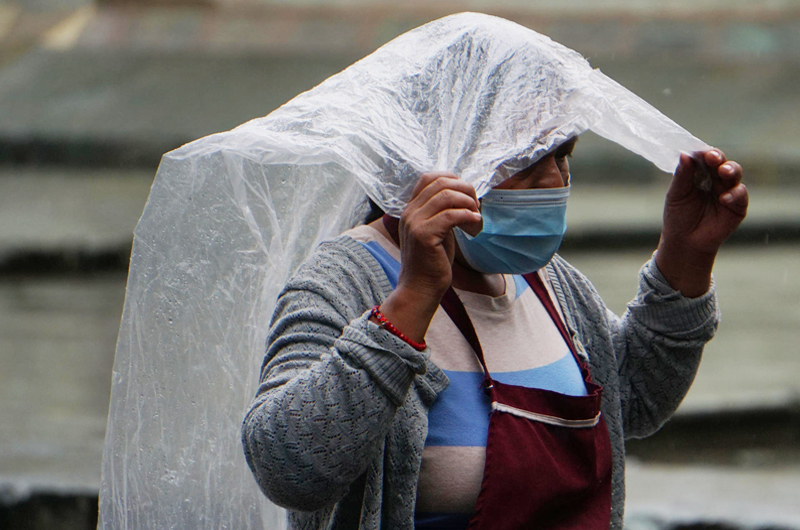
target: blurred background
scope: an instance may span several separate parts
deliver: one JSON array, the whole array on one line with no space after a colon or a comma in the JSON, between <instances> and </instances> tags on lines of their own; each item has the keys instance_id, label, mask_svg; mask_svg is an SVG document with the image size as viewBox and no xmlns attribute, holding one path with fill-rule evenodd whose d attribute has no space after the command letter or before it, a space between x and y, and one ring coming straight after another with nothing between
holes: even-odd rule
<instances>
[{"instance_id":1,"label":"blurred background","mask_svg":"<svg viewBox=\"0 0 800 530\"><path fill-rule=\"evenodd\" d=\"M161 155L184 143L264 115L408 29L447 14L468 10L500 15L537 30L585 55L592 63L698 136L743 164L752 199L750 216L719 256L715 276L724 317L717 337L707 348L697 380L677 415L653 438L629 443L627 523L628 529L800 529L800 103L800 2L793 0L471 0L444 2L365 0L0 0L0 529L90 529L96 525L101 458L116 337L123 303L132 232L144 205ZM658 240L662 200L670 178L634 155L586 133L571 160L574 188L563 255L587 274L617 313L635 293L637 269L649 258Z\"/></svg>"}]
</instances>

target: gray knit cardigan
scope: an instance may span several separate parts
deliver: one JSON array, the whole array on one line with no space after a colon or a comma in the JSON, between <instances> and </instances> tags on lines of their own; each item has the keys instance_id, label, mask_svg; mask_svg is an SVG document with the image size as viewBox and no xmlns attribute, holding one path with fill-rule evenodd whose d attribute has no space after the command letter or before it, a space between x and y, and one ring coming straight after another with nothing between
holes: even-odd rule
<instances>
[{"instance_id":1,"label":"gray knit cardigan","mask_svg":"<svg viewBox=\"0 0 800 530\"><path fill-rule=\"evenodd\" d=\"M324 243L305 261L280 294L268 338L268 346L255 399L245 418L242 432L246 459L266 497L289 510L290 529L413 529L418 474L428 428L427 411L438 395L449 383L445 374L429 360L429 351L419 352L369 320L370 307L383 301L393 290L381 266L363 246L346 235ZM621 529L624 503L624 438L648 436L657 430L677 408L694 378L703 347L716 331L718 315L714 291L695 299L684 298L667 284L651 260L641 270L638 294L621 318L608 311L590 281L557 255L546 268L569 329L584 356L588 356L592 376L604 389L602 407L613 450L613 476L611 528Z\"/></svg>"}]
</instances>

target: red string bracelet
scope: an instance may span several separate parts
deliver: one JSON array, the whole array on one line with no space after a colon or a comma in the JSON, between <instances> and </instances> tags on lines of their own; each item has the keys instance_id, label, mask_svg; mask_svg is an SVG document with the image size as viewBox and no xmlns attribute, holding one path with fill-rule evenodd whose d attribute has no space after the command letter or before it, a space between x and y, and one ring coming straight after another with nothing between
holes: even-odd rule
<instances>
[{"instance_id":1,"label":"red string bracelet","mask_svg":"<svg viewBox=\"0 0 800 530\"><path fill-rule=\"evenodd\" d=\"M427 346L424 340L421 342L415 342L408 337L398 329L380 312L379 305L375 305L371 311L371 317L374 316L382 327L408 344L418 351L422 351L426 349Z\"/></svg>"}]
</instances>

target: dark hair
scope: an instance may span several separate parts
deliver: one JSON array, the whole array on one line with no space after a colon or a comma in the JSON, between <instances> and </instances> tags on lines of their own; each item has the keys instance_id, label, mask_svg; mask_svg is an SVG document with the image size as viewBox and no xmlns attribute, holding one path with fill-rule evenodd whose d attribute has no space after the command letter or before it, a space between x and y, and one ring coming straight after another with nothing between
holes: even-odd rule
<instances>
[{"instance_id":1,"label":"dark hair","mask_svg":"<svg viewBox=\"0 0 800 530\"><path fill-rule=\"evenodd\" d=\"M370 210L365 219L364 224L370 223L382 217L385 212L370 198L368 198Z\"/></svg>"}]
</instances>

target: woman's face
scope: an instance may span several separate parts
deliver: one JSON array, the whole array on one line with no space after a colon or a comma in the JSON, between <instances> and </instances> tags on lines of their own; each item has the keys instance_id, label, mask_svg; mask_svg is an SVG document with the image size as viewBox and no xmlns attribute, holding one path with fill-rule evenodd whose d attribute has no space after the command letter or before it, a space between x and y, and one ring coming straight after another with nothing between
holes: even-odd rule
<instances>
[{"instance_id":1,"label":"woman's face","mask_svg":"<svg viewBox=\"0 0 800 530\"><path fill-rule=\"evenodd\" d=\"M570 177L568 158L572 153L578 138L574 137L559 146L550 153L532 165L500 183L493 189L521 189L544 188L554 188L568 186Z\"/></svg>"}]
</instances>

